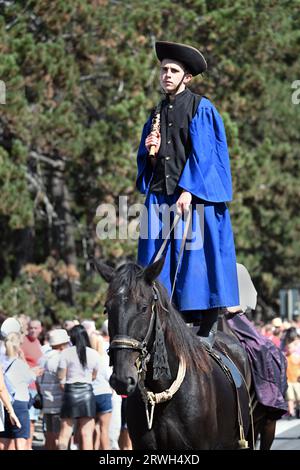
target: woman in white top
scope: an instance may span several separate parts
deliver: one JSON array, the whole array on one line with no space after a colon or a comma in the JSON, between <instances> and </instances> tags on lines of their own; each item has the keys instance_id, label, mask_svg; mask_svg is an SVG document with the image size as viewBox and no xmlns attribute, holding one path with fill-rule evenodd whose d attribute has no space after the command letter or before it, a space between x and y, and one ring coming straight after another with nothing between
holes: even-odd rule
<instances>
[{"instance_id":1,"label":"woman in white top","mask_svg":"<svg viewBox=\"0 0 300 470\"><path fill-rule=\"evenodd\" d=\"M109 357L106 351L99 355L101 365L96 378L93 383L93 390L96 402L96 416L95 433L94 450L110 450L109 429L112 413L112 388L110 387L109 380L113 369L109 365Z\"/></svg>"},{"instance_id":2,"label":"woman in white top","mask_svg":"<svg viewBox=\"0 0 300 470\"><path fill-rule=\"evenodd\" d=\"M1 433L4 429L4 408L9 416L11 423L11 424L17 426L20 430L21 426L21 425L15 413L10 401L10 397L5 384L2 369L0 366L0 431ZM1 446L0 449L1 451Z\"/></svg>"},{"instance_id":3,"label":"woman in white top","mask_svg":"<svg viewBox=\"0 0 300 470\"><path fill-rule=\"evenodd\" d=\"M62 384L64 384L64 390L61 413L61 428L58 443L59 450L66 450L72 434L72 427L74 418L78 419L78 431L81 437L81 450L93 450L93 442L94 420L96 413L96 406L92 386L92 380L94 380L100 367L99 355L95 350L91 349L89 339L85 329L82 325L78 325L69 330L70 338L73 346L63 351L60 356L58 376Z\"/></svg>"},{"instance_id":4,"label":"woman in white top","mask_svg":"<svg viewBox=\"0 0 300 470\"><path fill-rule=\"evenodd\" d=\"M7 335L4 341L6 350L6 363L3 367L3 372L10 385L14 392L14 394L12 406L21 426L19 427L17 422L11 419L11 409L5 412L5 428L0 434L0 442L4 445L4 449L17 450L27 450L26 440L30 437L30 422L28 406L29 400L29 394L28 385L35 380L36 377L25 361L19 357L21 351L22 335L14 332Z\"/></svg>"},{"instance_id":5,"label":"woman in white top","mask_svg":"<svg viewBox=\"0 0 300 470\"><path fill-rule=\"evenodd\" d=\"M49 344L52 349L41 358L39 362L44 369L44 373L38 382L38 388L43 397L42 402L43 406L42 410L43 414L43 424L45 431L45 450L57 450L57 443L59 435L61 421L60 416L63 392L57 376L61 352L68 347L70 339L65 329L55 329L49 332Z\"/></svg>"}]
</instances>

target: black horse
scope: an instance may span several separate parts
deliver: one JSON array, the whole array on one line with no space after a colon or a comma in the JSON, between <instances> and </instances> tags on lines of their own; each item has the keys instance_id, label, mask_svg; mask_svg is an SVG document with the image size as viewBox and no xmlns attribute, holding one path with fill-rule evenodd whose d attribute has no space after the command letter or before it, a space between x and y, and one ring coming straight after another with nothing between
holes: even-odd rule
<instances>
[{"instance_id":1,"label":"black horse","mask_svg":"<svg viewBox=\"0 0 300 470\"><path fill-rule=\"evenodd\" d=\"M175 450L208 449L238 449L243 441L243 430L245 435L251 431L249 412L249 397L246 387L241 387L238 400L236 389L228 375L203 345L192 329L188 327L169 301L167 291L156 281L165 260L161 259L144 269L133 263L128 263L115 270L99 262L95 262L98 272L110 283L105 304L109 322L109 332L111 340L110 355L113 368L111 384L118 394L128 395L127 406L127 416L128 426L134 449L171 449ZM248 385L250 378L246 354L234 337L228 337L228 341L234 344L234 353Z\"/></svg>"}]
</instances>

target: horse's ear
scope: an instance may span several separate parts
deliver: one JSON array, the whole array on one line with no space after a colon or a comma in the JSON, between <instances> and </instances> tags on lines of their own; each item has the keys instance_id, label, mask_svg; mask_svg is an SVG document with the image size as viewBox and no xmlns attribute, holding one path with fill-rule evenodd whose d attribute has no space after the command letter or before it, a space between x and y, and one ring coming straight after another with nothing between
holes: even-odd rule
<instances>
[{"instance_id":1,"label":"horse's ear","mask_svg":"<svg viewBox=\"0 0 300 470\"><path fill-rule=\"evenodd\" d=\"M103 262L94 258L90 261L96 271L101 275L103 279L109 283L110 283L114 275L114 269Z\"/></svg>"},{"instance_id":2,"label":"horse's ear","mask_svg":"<svg viewBox=\"0 0 300 470\"><path fill-rule=\"evenodd\" d=\"M158 277L161 272L164 265L165 260L165 256L163 256L150 265L145 268L144 271L143 276L146 282L150 284Z\"/></svg>"}]
</instances>

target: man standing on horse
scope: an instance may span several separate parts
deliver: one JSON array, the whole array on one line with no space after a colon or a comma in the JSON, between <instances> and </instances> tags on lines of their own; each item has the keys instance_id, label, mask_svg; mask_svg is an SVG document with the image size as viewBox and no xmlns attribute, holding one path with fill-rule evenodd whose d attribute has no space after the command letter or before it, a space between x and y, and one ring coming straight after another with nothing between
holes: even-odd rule
<instances>
[{"instance_id":1,"label":"man standing on horse","mask_svg":"<svg viewBox=\"0 0 300 470\"><path fill-rule=\"evenodd\" d=\"M187 88L193 77L205 71L207 67L206 61L200 51L190 46L171 42L159 41L155 43L157 57L160 62L160 84L165 94L164 98L149 118L144 127L137 157L138 173L136 185L141 193L146 194L145 209L141 223L141 231L138 250L138 261L140 265L145 266L153 262L158 251L163 242L166 207L169 211L169 215L174 221L173 206L182 216L171 234L165 250L165 263L159 279L171 294L174 282L174 303L187 322L201 323L198 335L211 345L216 330L219 311L225 307L239 305L239 299L234 241L229 212L226 203L232 199L232 187L229 158L225 132L222 120L215 107L206 97L197 95ZM185 226L184 213L190 211L191 228L199 243L192 244L181 253L181 241Z\"/></svg>"}]
</instances>

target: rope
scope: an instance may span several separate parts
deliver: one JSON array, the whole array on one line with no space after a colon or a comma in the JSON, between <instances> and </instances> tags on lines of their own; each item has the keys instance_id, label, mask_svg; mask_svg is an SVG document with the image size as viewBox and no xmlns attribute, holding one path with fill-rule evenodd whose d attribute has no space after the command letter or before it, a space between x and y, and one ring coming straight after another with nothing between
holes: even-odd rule
<instances>
[{"instance_id":1,"label":"rope","mask_svg":"<svg viewBox=\"0 0 300 470\"><path fill-rule=\"evenodd\" d=\"M167 244L169 240L171 234L175 227L179 221L181 217L181 215L177 213L175 216L173 223L168 233L161 246L154 259L153 263L159 260L162 255Z\"/></svg>"},{"instance_id":2,"label":"rope","mask_svg":"<svg viewBox=\"0 0 300 470\"><path fill-rule=\"evenodd\" d=\"M172 399L174 395L179 389L184 379L186 372L186 363L181 356L179 363L177 375L176 379L168 389L164 391L159 393L155 393L150 391L145 387L144 382L139 381L139 386L145 405L146 416L147 418L148 429L151 430L153 422L154 410L156 404L162 403ZM149 416L148 403L150 406L150 414Z\"/></svg>"},{"instance_id":3,"label":"rope","mask_svg":"<svg viewBox=\"0 0 300 470\"><path fill-rule=\"evenodd\" d=\"M170 299L170 302L172 302L173 295L174 293L177 276L179 268L187 237L191 219L191 209L189 209L182 239L179 253L177 262L176 271L174 277ZM158 252L155 257L153 262L156 262L162 255L169 239L172 232L182 216L181 214L177 213L175 216L173 223L169 231Z\"/></svg>"},{"instance_id":4,"label":"rope","mask_svg":"<svg viewBox=\"0 0 300 470\"><path fill-rule=\"evenodd\" d=\"M185 244L187 237L188 232L190 224L191 216L191 210L189 210L188 215L185 226L183 236L181 243L176 270L174 277L171 295L170 298L170 303L172 300L175 288L177 276L184 248L185 248Z\"/></svg>"}]
</instances>

